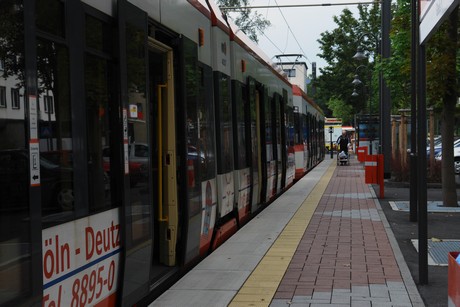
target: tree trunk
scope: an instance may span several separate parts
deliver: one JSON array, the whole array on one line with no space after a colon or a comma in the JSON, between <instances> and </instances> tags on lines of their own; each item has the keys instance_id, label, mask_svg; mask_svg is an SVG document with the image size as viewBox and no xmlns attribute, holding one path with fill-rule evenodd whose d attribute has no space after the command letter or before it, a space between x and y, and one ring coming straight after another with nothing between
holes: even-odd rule
<instances>
[{"instance_id":1,"label":"tree trunk","mask_svg":"<svg viewBox=\"0 0 460 307\"><path fill-rule=\"evenodd\" d=\"M458 206L457 201L456 187L454 167L453 147L454 135L455 109L458 93L457 95L456 72L456 49L458 38L457 32L458 20L458 7L450 14L449 22L450 26L448 34L450 43L447 44L446 53L448 53L451 62L449 66L448 77L447 82L449 86L443 98L444 105L443 105L441 130L442 138L442 183L443 205L449 207L454 207Z\"/></svg>"}]
</instances>

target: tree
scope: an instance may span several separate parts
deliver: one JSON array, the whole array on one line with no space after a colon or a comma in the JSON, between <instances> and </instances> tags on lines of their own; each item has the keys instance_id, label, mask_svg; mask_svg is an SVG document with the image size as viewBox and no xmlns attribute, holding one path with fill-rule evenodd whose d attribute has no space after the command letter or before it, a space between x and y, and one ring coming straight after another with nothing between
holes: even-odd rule
<instances>
[{"instance_id":1,"label":"tree","mask_svg":"<svg viewBox=\"0 0 460 307\"><path fill-rule=\"evenodd\" d=\"M393 14L392 25L390 35L392 52L391 57L383 61L380 68L383 72L384 77L392 98L392 112L395 113L400 109L409 108L411 101L411 95L409 94L411 90L411 10L410 1L403 0L399 0L393 7Z\"/></svg>"},{"instance_id":2,"label":"tree","mask_svg":"<svg viewBox=\"0 0 460 307\"><path fill-rule=\"evenodd\" d=\"M442 176L443 202L444 206L454 207L458 206L457 201L454 167L453 147L456 106L459 95L457 74L459 74L457 59L459 52L459 43L458 39L459 25L458 21L459 17L458 5L448 19L428 43L429 48L427 54L427 92L433 103L433 108L442 109L441 114L442 123L441 127L442 143Z\"/></svg>"},{"instance_id":3,"label":"tree","mask_svg":"<svg viewBox=\"0 0 460 307\"><path fill-rule=\"evenodd\" d=\"M257 43L258 41L258 34L263 34L264 30L271 25L270 21L266 20L262 15L252 11L250 8L242 8L250 5L249 0L216 0L216 2L219 6L230 7L240 7L237 11L232 13L231 17L233 18L236 25L253 41ZM226 14L226 11L223 12Z\"/></svg>"},{"instance_id":4,"label":"tree","mask_svg":"<svg viewBox=\"0 0 460 307\"><path fill-rule=\"evenodd\" d=\"M353 115L369 109L369 98L373 106L372 110L377 110L378 94L378 73L374 68L375 60L379 58L376 54L376 40L372 38L379 36L379 27L380 23L378 5L365 6L358 5L359 18L357 20L349 9L343 9L341 16L334 16L334 21L337 25L336 29L322 33L319 41L322 54L317 54L329 64L320 70L322 75L316 80L317 93L314 98L318 101L324 101L328 102L338 100L342 101L343 104L351 106L347 110L351 113L342 117L353 118ZM367 95L361 95L355 98L351 96L353 88L351 84L358 66L364 64L352 59L357 50L358 44L371 55L371 61L364 63L366 69L359 71L359 78L369 90L366 90Z\"/></svg>"},{"instance_id":5,"label":"tree","mask_svg":"<svg viewBox=\"0 0 460 307\"><path fill-rule=\"evenodd\" d=\"M441 113L442 123L441 127L442 143L442 174L443 204L447 206L457 206L457 199L455 182L453 148L455 116L458 112L455 108L459 94L457 77L460 71L459 62L460 57L458 35L460 28L458 21L458 8L452 12L448 21L444 22L428 42L426 48L427 90L426 88L428 106L433 108L436 113ZM392 30L390 34L392 45L392 56L382 64L382 68L385 78L391 92L394 108L407 108L410 104L410 93L411 53L410 47L411 43L410 6L409 1L398 0L394 9L394 17L392 21Z\"/></svg>"},{"instance_id":6,"label":"tree","mask_svg":"<svg viewBox=\"0 0 460 307\"><path fill-rule=\"evenodd\" d=\"M334 117L341 118L344 123L350 123L353 121L352 110L352 106L346 103L340 99L336 97L332 97L328 102L327 105L330 110L332 110L332 117Z\"/></svg>"}]
</instances>

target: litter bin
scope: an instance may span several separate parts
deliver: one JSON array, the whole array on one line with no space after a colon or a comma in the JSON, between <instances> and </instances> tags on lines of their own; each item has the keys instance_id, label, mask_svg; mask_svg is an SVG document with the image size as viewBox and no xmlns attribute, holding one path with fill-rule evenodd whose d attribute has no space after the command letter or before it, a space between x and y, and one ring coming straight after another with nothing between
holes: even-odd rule
<instances>
[{"instance_id":1,"label":"litter bin","mask_svg":"<svg viewBox=\"0 0 460 307\"><path fill-rule=\"evenodd\" d=\"M460 264L456 260L460 252L449 252L448 259L448 307L460 307Z\"/></svg>"}]
</instances>

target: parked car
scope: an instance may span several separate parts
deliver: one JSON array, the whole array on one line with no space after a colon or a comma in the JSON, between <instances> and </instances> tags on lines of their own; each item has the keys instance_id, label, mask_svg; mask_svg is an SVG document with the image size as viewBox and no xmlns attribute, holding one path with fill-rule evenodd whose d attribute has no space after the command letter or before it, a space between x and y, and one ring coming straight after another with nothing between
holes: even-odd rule
<instances>
[{"instance_id":1,"label":"parked car","mask_svg":"<svg viewBox=\"0 0 460 307\"><path fill-rule=\"evenodd\" d=\"M442 140L441 136L436 136L434 139L434 156L438 155L442 150ZM426 149L427 157L428 159L430 156L430 143L429 138L427 141L427 145Z\"/></svg>"},{"instance_id":2,"label":"parked car","mask_svg":"<svg viewBox=\"0 0 460 307\"><path fill-rule=\"evenodd\" d=\"M460 174L460 146L458 146L454 148L454 164L455 172L456 174Z\"/></svg>"},{"instance_id":3,"label":"parked car","mask_svg":"<svg viewBox=\"0 0 460 307\"><path fill-rule=\"evenodd\" d=\"M128 145L129 159L130 182L131 186L135 187L138 183L147 181L148 175L149 152L148 145L143 143L136 143ZM104 170L110 174L110 148L107 147L103 149Z\"/></svg>"},{"instance_id":4,"label":"parked car","mask_svg":"<svg viewBox=\"0 0 460 307\"><path fill-rule=\"evenodd\" d=\"M454 166L455 172L456 174L460 174L460 139L459 139L454 142ZM442 151L438 153L435 158L437 161L441 161L442 159Z\"/></svg>"},{"instance_id":5,"label":"parked car","mask_svg":"<svg viewBox=\"0 0 460 307\"><path fill-rule=\"evenodd\" d=\"M0 151L0 184L2 187L0 190L0 210L20 210L29 206L29 201L28 192L30 184L29 173L29 156L27 151L23 149L10 149ZM45 210L52 210L65 211L72 210L74 205L73 182L73 169L55 163L40 155L40 181L42 200L42 208Z\"/></svg>"}]
</instances>

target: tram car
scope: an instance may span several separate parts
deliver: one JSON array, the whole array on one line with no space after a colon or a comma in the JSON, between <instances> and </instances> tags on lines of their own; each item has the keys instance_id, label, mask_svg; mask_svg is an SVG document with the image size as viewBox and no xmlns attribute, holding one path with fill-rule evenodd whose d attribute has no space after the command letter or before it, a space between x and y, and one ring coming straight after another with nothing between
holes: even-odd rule
<instances>
[{"instance_id":1,"label":"tram car","mask_svg":"<svg viewBox=\"0 0 460 307\"><path fill-rule=\"evenodd\" d=\"M218 247L241 227L324 158L324 116L320 109L302 90L288 82L285 75L230 21L225 19L212 1L202 0L173 1L159 0L44 0L38 1L8 0L0 2L0 81L0 305L85 306L143 306L160 294L188 270Z\"/></svg>"},{"instance_id":2,"label":"tram car","mask_svg":"<svg viewBox=\"0 0 460 307\"><path fill-rule=\"evenodd\" d=\"M320 133L324 133L324 117L322 111L316 103L309 97L296 85L292 85L294 113L294 127L295 143L294 147L295 159L295 179L300 179L307 171L313 167L324 158L325 151L320 145L324 145L324 136L318 134Z\"/></svg>"}]
</instances>

